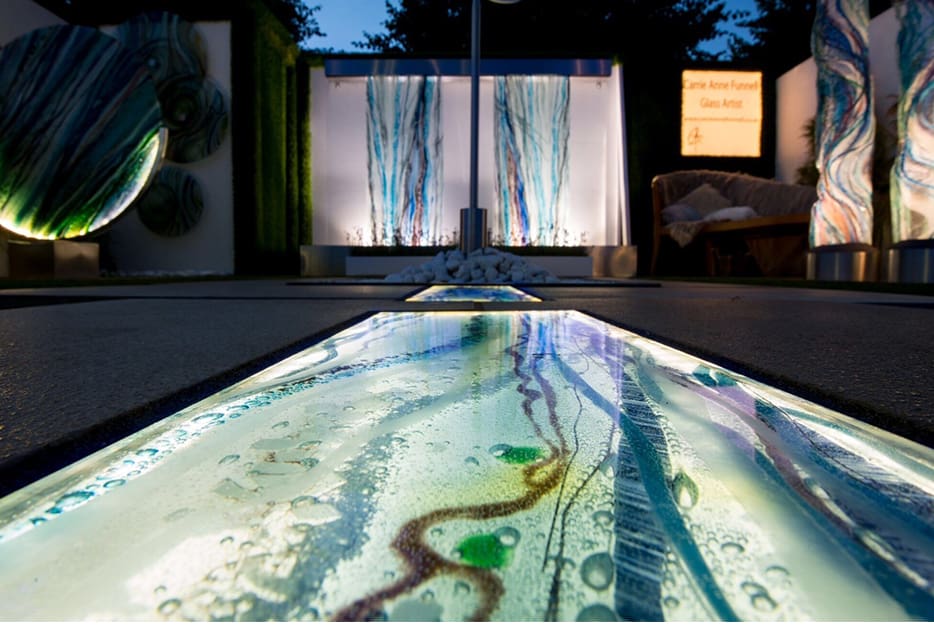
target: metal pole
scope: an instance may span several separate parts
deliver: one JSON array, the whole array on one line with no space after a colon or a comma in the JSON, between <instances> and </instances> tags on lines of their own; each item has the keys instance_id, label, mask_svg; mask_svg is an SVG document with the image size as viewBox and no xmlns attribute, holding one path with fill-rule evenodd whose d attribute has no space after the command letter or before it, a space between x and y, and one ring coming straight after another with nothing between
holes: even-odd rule
<instances>
[{"instance_id":1,"label":"metal pole","mask_svg":"<svg viewBox=\"0 0 934 626\"><path fill-rule=\"evenodd\" d=\"M478 189L479 89L481 6L482 0L472 0L471 41L471 103L470 126L470 175L468 231L465 241L465 253L477 249L481 243L477 231L481 220L479 214Z\"/></svg>"}]
</instances>

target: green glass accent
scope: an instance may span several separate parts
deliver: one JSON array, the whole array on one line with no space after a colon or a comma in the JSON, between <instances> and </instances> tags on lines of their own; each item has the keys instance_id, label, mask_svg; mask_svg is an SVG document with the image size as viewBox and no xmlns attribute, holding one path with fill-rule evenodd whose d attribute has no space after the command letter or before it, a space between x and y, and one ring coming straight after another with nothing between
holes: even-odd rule
<instances>
[{"instance_id":1,"label":"green glass accent","mask_svg":"<svg viewBox=\"0 0 934 626\"><path fill-rule=\"evenodd\" d=\"M494 534L481 534L468 537L461 542L456 549L462 562L469 565L486 569L502 568L508 565L511 561L514 548L503 544L501 540Z\"/></svg>"},{"instance_id":2,"label":"green glass accent","mask_svg":"<svg viewBox=\"0 0 934 626\"><path fill-rule=\"evenodd\" d=\"M533 447L510 447L497 456L498 459L509 464L529 464L545 458L545 452L539 448Z\"/></svg>"}]
</instances>

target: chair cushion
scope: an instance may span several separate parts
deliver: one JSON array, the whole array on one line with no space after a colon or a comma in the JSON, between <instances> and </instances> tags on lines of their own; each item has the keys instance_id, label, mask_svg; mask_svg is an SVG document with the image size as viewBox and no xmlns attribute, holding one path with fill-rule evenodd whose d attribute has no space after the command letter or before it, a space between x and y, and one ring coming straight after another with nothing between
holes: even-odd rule
<instances>
[{"instance_id":1,"label":"chair cushion","mask_svg":"<svg viewBox=\"0 0 934 626\"><path fill-rule=\"evenodd\" d=\"M674 204L685 204L694 208L701 216L705 216L715 211L733 206L735 204L722 195L718 190L708 183L703 183L686 195L675 202Z\"/></svg>"},{"instance_id":2,"label":"chair cushion","mask_svg":"<svg viewBox=\"0 0 934 626\"><path fill-rule=\"evenodd\" d=\"M661 213L662 224L667 225L675 222L688 221L694 221L701 220L703 217L699 211L690 205L682 203L674 203L664 208Z\"/></svg>"},{"instance_id":3,"label":"chair cushion","mask_svg":"<svg viewBox=\"0 0 934 626\"><path fill-rule=\"evenodd\" d=\"M720 209L708 214L704 217L704 221L733 221L751 219L758 217L759 215L752 207L746 206L734 206Z\"/></svg>"}]
</instances>

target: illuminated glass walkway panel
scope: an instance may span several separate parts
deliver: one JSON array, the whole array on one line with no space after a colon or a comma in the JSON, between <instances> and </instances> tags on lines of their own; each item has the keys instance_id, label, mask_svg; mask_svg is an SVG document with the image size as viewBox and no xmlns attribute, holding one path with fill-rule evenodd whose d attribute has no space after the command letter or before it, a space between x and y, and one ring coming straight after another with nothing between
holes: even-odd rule
<instances>
[{"instance_id":1,"label":"illuminated glass walkway panel","mask_svg":"<svg viewBox=\"0 0 934 626\"><path fill-rule=\"evenodd\" d=\"M433 285L406 299L409 302L541 302L541 299L510 285L494 285L484 286L462 285Z\"/></svg>"},{"instance_id":2,"label":"illuminated glass walkway panel","mask_svg":"<svg viewBox=\"0 0 934 626\"><path fill-rule=\"evenodd\" d=\"M0 596L5 620L301 619L530 620L879 620L932 619L934 452L578 313L569 311L381 313L0 502Z\"/></svg>"}]
</instances>

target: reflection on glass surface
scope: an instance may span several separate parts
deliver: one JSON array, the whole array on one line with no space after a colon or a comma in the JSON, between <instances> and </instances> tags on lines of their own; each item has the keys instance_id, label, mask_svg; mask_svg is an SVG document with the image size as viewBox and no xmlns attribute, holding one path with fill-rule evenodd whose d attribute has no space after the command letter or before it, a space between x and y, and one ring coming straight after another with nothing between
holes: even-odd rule
<instances>
[{"instance_id":1,"label":"reflection on glass surface","mask_svg":"<svg viewBox=\"0 0 934 626\"><path fill-rule=\"evenodd\" d=\"M302 619L527 620L932 620L934 452L574 311L381 313L0 502L0 594L6 619L181 619L298 620Z\"/></svg>"},{"instance_id":2,"label":"reflection on glass surface","mask_svg":"<svg viewBox=\"0 0 934 626\"><path fill-rule=\"evenodd\" d=\"M406 299L409 302L541 302L541 299L531 295L511 285L489 285L485 286L465 285L433 285Z\"/></svg>"}]
</instances>

